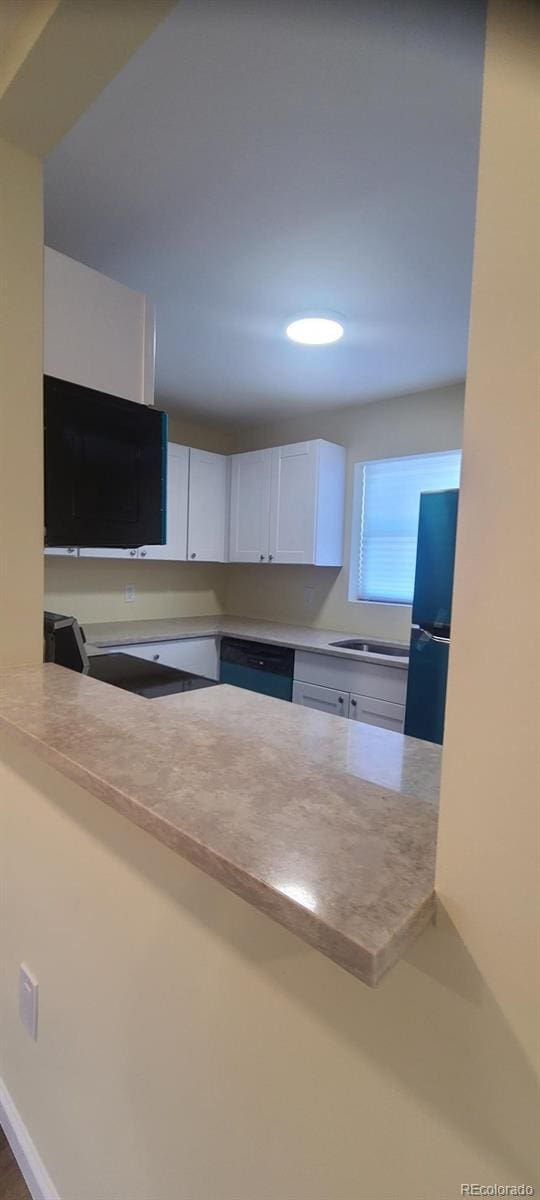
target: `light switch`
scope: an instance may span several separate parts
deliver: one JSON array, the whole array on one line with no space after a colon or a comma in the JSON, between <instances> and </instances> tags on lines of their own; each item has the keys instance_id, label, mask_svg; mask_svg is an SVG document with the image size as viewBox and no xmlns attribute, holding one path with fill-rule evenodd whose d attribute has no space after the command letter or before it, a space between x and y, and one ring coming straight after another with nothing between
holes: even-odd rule
<instances>
[{"instance_id":1,"label":"light switch","mask_svg":"<svg viewBox=\"0 0 540 1200\"><path fill-rule=\"evenodd\" d=\"M38 996L39 988L38 981L24 962L20 965L19 986L19 1014L23 1024L32 1038L37 1040L38 1012Z\"/></svg>"}]
</instances>

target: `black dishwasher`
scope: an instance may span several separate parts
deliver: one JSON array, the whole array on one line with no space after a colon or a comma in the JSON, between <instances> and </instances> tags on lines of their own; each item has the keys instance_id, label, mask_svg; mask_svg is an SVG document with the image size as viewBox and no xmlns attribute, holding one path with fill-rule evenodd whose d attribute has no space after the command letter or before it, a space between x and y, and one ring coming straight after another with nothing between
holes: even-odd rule
<instances>
[{"instance_id":1,"label":"black dishwasher","mask_svg":"<svg viewBox=\"0 0 540 1200\"><path fill-rule=\"evenodd\" d=\"M230 637L222 637L221 645L220 682L229 684L249 690L290 701L292 697L294 659L294 650L279 646L253 641L247 641Z\"/></svg>"}]
</instances>

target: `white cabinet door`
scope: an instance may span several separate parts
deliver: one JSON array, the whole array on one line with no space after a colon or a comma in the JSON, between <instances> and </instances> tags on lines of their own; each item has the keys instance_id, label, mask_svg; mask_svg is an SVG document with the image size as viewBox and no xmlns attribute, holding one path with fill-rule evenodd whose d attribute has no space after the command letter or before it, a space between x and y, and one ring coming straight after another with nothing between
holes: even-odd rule
<instances>
[{"instance_id":1,"label":"white cabinet door","mask_svg":"<svg viewBox=\"0 0 540 1200\"><path fill-rule=\"evenodd\" d=\"M293 702L314 709L339 716L349 717L349 693L311 684L306 684L299 681L293 681Z\"/></svg>"},{"instance_id":2,"label":"white cabinet door","mask_svg":"<svg viewBox=\"0 0 540 1200\"><path fill-rule=\"evenodd\" d=\"M229 560L235 562L267 562L269 551L270 490L272 451L265 449L232 456L231 477L231 498Z\"/></svg>"},{"instance_id":3,"label":"white cabinet door","mask_svg":"<svg viewBox=\"0 0 540 1200\"><path fill-rule=\"evenodd\" d=\"M43 550L45 554L51 556L65 556L78 557L78 547L47 547Z\"/></svg>"},{"instance_id":4,"label":"white cabinet door","mask_svg":"<svg viewBox=\"0 0 540 1200\"><path fill-rule=\"evenodd\" d=\"M336 689L344 689L352 693L392 702L398 705L405 705L407 686L407 670L399 667L389 667L383 664L369 662L365 659L349 659L342 656L316 653L307 651L295 651L295 677L303 681Z\"/></svg>"},{"instance_id":5,"label":"white cabinet door","mask_svg":"<svg viewBox=\"0 0 540 1200\"><path fill-rule=\"evenodd\" d=\"M228 505L228 482L229 460L227 456L194 449L190 449L189 483L188 559L200 561L225 561Z\"/></svg>"},{"instance_id":6,"label":"white cabinet door","mask_svg":"<svg viewBox=\"0 0 540 1200\"><path fill-rule=\"evenodd\" d=\"M193 638L159 642L117 646L108 650L111 652L120 650L132 655L161 663L165 665L191 671L209 678L219 679L219 657L216 637Z\"/></svg>"},{"instance_id":7,"label":"white cabinet door","mask_svg":"<svg viewBox=\"0 0 540 1200\"><path fill-rule=\"evenodd\" d=\"M278 563L314 563L315 553L316 497L317 481L317 442L301 442L272 449L270 517L270 539L269 560Z\"/></svg>"},{"instance_id":8,"label":"white cabinet door","mask_svg":"<svg viewBox=\"0 0 540 1200\"><path fill-rule=\"evenodd\" d=\"M403 732L405 709L404 705L353 694L350 699L350 717L355 720L395 731L399 733Z\"/></svg>"},{"instance_id":9,"label":"white cabinet door","mask_svg":"<svg viewBox=\"0 0 540 1200\"><path fill-rule=\"evenodd\" d=\"M164 545L149 545L139 548L139 557L143 559L181 561L186 559L187 553L188 503L188 485L190 452L188 447L174 443L168 443L167 454L167 497L166 530L167 540Z\"/></svg>"}]
</instances>

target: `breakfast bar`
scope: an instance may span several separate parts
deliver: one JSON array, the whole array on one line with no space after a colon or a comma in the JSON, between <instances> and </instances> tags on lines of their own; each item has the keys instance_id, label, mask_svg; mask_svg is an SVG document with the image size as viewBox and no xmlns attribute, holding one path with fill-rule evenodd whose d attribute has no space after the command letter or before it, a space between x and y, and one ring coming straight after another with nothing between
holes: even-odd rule
<instances>
[{"instance_id":1,"label":"breakfast bar","mask_svg":"<svg viewBox=\"0 0 540 1200\"><path fill-rule=\"evenodd\" d=\"M6 670L0 674L0 728L68 778L370 986L399 959L434 915L434 876L440 748L396 733L338 718L225 685L150 701L48 662L39 666Z\"/></svg>"}]
</instances>

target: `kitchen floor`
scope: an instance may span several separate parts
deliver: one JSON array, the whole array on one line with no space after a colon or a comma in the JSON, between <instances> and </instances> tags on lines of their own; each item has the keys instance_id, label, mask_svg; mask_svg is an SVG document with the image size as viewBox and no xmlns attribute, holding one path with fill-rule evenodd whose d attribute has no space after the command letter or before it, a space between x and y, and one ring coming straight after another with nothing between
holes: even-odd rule
<instances>
[{"instance_id":1,"label":"kitchen floor","mask_svg":"<svg viewBox=\"0 0 540 1200\"><path fill-rule=\"evenodd\" d=\"M31 1200L31 1197L4 1133L0 1127L0 1200Z\"/></svg>"}]
</instances>

